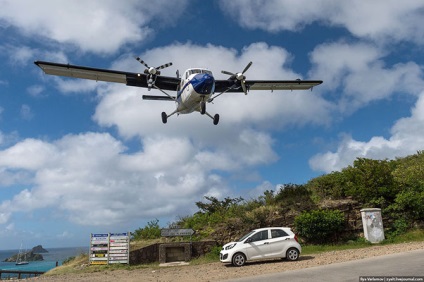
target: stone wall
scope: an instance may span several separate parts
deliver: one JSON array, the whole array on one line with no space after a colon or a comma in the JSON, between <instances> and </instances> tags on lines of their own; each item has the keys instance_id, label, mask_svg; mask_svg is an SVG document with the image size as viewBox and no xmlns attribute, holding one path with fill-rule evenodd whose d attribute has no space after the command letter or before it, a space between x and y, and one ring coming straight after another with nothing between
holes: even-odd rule
<instances>
[{"instance_id":1,"label":"stone wall","mask_svg":"<svg viewBox=\"0 0 424 282\"><path fill-rule=\"evenodd\" d=\"M154 262L158 262L162 263L171 261L171 260L175 259L183 261L188 261L193 258L197 258L211 251L212 248L218 245L216 241L200 241L198 242L186 242L164 243L159 243L148 246L140 249L134 250L130 252L130 264L133 265L150 263ZM172 253L167 255L168 250Z\"/></svg>"}]
</instances>

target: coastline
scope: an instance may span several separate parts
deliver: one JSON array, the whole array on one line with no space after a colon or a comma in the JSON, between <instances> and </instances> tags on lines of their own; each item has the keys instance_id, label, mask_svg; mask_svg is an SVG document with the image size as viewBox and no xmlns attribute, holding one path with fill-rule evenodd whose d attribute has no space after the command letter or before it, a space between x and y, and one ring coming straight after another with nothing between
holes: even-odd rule
<instances>
[{"instance_id":1,"label":"coastline","mask_svg":"<svg viewBox=\"0 0 424 282\"><path fill-rule=\"evenodd\" d=\"M15 262L4 262L4 260L10 257L19 252L19 250L0 250L0 269L5 270L37 271L46 272L58 266L62 265L63 261L70 257L79 255L83 252L88 254L89 247L69 247L67 248L45 248L49 253L42 253L44 260L42 261L31 261L26 265L19 266L15 265ZM9 275L12 277L17 277L17 275Z\"/></svg>"}]
</instances>

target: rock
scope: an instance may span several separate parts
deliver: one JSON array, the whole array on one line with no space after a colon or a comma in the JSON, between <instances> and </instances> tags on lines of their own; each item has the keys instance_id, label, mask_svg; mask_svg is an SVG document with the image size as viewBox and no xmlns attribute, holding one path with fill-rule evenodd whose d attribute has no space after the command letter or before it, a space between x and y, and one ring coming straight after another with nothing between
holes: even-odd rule
<instances>
[{"instance_id":1,"label":"rock","mask_svg":"<svg viewBox=\"0 0 424 282\"><path fill-rule=\"evenodd\" d=\"M32 248L32 252L40 254L38 253L48 253L48 251L41 246L43 245L39 245L37 246L36 246Z\"/></svg>"}]
</instances>

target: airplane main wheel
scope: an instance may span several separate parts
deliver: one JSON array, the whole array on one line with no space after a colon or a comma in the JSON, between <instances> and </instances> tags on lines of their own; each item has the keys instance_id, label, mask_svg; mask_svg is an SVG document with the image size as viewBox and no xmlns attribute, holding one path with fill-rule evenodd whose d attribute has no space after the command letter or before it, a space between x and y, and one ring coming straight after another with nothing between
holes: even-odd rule
<instances>
[{"instance_id":1,"label":"airplane main wheel","mask_svg":"<svg viewBox=\"0 0 424 282\"><path fill-rule=\"evenodd\" d=\"M215 114L214 118L213 119L213 124L216 125L219 123L219 114Z\"/></svg>"},{"instance_id":2,"label":"airplane main wheel","mask_svg":"<svg viewBox=\"0 0 424 282\"><path fill-rule=\"evenodd\" d=\"M200 105L201 109L201 111L200 111L203 116L206 112L206 104L203 100Z\"/></svg>"},{"instance_id":3,"label":"airplane main wheel","mask_svg":"<svg viewBox=\"0 0 424 282\"><path fill-rule=\"evenodd\" d=\"M164 112L163 111L161 115L162 117L162 121L165 125L167 122L167 114Z\"/></svg>"}]
</instances>

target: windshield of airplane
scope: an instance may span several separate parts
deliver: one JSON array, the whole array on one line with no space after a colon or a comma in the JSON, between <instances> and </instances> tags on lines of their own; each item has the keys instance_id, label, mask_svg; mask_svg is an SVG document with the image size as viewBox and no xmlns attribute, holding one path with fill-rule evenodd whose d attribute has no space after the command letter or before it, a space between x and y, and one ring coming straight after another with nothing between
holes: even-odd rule
<instances>
[{"instance_id":1,"label":"windshield of airplane","mask_svg":"<svg viewBox=\"0 0 424 282\"><path fill-rule=\"evenodd\" d=\"M190 71L189 69L189 74L187 75L195 74L206 73L212 75L212 72L208 70L204 69L191 69Z\"/></svg>"}]
</instances>

